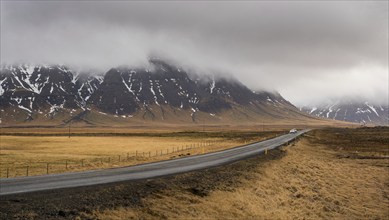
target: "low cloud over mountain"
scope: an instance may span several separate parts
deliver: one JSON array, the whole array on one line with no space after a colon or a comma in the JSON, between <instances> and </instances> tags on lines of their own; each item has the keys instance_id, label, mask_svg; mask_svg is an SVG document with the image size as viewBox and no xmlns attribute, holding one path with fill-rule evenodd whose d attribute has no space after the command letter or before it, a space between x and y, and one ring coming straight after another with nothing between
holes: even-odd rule
<instances>
[{"instance_id":1,"label":"low cloud over mountain","mask_svg":"<svg viewBox=\"0 0 389 220\"><path fill-rule=\"evenodd\" d=\"M196 69L200 72L219 72L233 75L253 90L262 89L279 91L295 104L302 105L345 95L363 97L369 101L386 104L388 99L388 1L302 2L275 2L259 1L237 2L185 2L98 1L94 2L86 1L33 1L29 2L15 1L1 1L1 62L11 64L17 63L56 64L86 68L97 68L104 72L115 66L126 65L135 66L148 65L148 58L152 54L174 61L185 68Z\"/></svg>"}]
</instances>

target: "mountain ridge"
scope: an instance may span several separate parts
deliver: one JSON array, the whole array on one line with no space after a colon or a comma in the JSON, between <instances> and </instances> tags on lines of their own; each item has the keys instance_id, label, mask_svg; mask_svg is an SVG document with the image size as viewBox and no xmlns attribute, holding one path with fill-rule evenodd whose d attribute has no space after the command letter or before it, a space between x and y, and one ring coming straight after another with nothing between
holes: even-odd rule
<instances>
[{"instance_id":1,"label":"mountain ridge","mask_svg":"<svg viewBox=\"0 0 389 220\"><path fill-rule=\"evenodd\" d=\"M276 92L252 91L237 80L211 76L202 76L192 75L180 68L160 60L150 60L151 68L136 68L124 67L112 68L104 74L96 74L92 72L82 73L73 71L62 65L33 65L3 66L0 70L0 104L2 116L1 120L3 124L28 123L43 121L50 121L54 123L65 123L75 117L80 121L91 123L104 124L107 120L116 122L116 118L126 119L135 123L144 123L144 121L168 121L174 123L188 122L196 123L200 121L214 123L226 122L239 123L269 120L293 119L318 120L302 112ZM100 117L107 117L99 122Z\"/></svg>"},{"instance_id":2,"label":"mountain ridge","mask_svg":"<svg viewBox=\"0 0 389 220\"><path fill-rule=\"evenodd\" d=\"M389 126L389 107L384 105L372 104L368 101L363 100L361 99L358 101L354 99L344 99L342 100L336 100L330 103L313 106L304 106L300 107L300 110L315 116L324 118L357 123L364 125L368 124L373 125L382 125Z\"/></svg>"}]
</instances>

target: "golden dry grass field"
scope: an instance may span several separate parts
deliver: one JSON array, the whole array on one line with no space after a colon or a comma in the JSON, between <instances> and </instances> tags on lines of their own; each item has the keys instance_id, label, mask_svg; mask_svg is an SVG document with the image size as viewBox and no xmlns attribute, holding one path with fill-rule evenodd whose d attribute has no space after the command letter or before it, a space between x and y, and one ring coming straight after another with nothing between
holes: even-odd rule
<instances>
[{"instance_id":1,"label":"golden dry grass field","mask_svg":"<svg viewBox=\"0 0 389 220\"><path fill-rule=\"evenodd\" d=\"M249 159L218 167L158 178L135 181L130 181L85 187L62 189L23 194L4 196L0 199L0 219L205 219L380 219L387 220L389 215L389 160L388 155L389 127L379 127L377 128L342 129L335 128L311 131L292 144ZM248 133L236 134L232 133L193 133L175 134L174 138L179 137L192 138L223 138L227 140L244 141L235 136L254 137ZM158 134L159 137L172 138L166 134Z\"/></svg>"},{"instance_id":2,"label":"golden dry grass field","mask_svg":"<svg viewBox=\"0 0 389 220\"><path fill-rule=\"evenodd\" d=\"M70 131L71 135L98 134L144 133L188 132L218 132L222 131L226 132L230 132L234 131L238 132L247 131L270 131L289 130L293 128L303 129L308 128L342 127L359 127L359 124L352 123L333 120L300 121L290 121L286 120L281 122L273 121L264 121L260 123L249 122L242 125L234 123L226 124L216 124L198 123L184 124L152 123L154 124L141 123L129 124L110 126L90 126L82 124L72 123L70 126ZM69 131L69 125L56 126L50 125L13 125L15 126L0 127L0 134L37 134L60 135L67 135Z\"/></svg>"},{"instance_id":3,"label":"golden dry grass field","mask_svg":"<svg viewBox=\"0 0 389 220\"><path fill-rule=\"evenodd\" d=\"M160 218L175 219L314 219L389 219L389 159L385 157L370 159L361 159L338 157L346 153L355 153L354 147L359 149L364 148L364 154L380 152L384 149L388 150L388 128L381 131L367 129L314 131L298 142L284 149L286 155L279 159L266 162L257 168L244 178L239 179L239 186L227 190L223 189L216 189L201 196L195 195L186 190L178 190L174 194L171 189L167 189L144 200L142 208L132 208L120 207L113 209L99 210L85 216L96 219L156 219ZM355 138L360 143L352 143ZM333 148L337 143L339 148Z\"/></svg>"},{"instance_id":4,"label":"golden dry grass field","mask_svg":"<svg viewBox=\"0 0 389 220\"><path fill-rule=\"evenodd\" d=\"M211 132L192 132L140 134L141 133L121 133L121 135L104 134L108 136L95 136L78 133L79 136L42 136L38 134L23 136L4 135L0 136L0 177L4 178L9 177L55 173L125 166L154 161L170 159L185 156L216 151L248 143L262 140L270 138L285 132L286 131L271 131L269 132L242 132L238 133L224 132L213 133Z\"/></svg>"}]
</instances>

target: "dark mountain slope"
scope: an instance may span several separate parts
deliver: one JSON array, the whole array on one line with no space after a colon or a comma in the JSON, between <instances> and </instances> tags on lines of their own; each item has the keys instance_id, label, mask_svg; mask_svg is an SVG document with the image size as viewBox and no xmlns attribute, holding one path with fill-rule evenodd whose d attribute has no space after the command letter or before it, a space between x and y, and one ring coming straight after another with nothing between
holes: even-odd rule
<instances>
[{"instance_id":1,"label":"dark mountain slope","mask_svg":"<svg viewBox=\"0 0 389 220\"><path fill-rule=\"evenodd\" d=\"M48 66L30 65L8 66L1 67L0 74L0 95L1 119L3 124L28 123L40 123L45 122L54 124L69 123L74 117L79 121L86 121L91 124L117 123L121 120L126 122L143 123L147 121L170 123L191 123L199 121L213 123L233 123L256 122L265 120L310 120L315 119L301 112L279 94L264 91L254 92L236 80L206 76L200 77L189 74L184 70L160 60L150 60L150 68L131 68L125 67L113 68L104 74L99 74L92 72L77 72L60 65Z\"/></svg>"}]
</instances>

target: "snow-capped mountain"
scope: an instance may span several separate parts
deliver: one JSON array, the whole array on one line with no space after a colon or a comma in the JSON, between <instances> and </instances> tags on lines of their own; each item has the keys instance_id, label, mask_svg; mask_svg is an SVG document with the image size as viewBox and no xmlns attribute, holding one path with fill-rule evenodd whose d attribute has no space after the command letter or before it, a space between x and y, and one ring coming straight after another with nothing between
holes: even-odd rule
<instances>
[{"instance_id":1,"label":"snow-capped mountain","mask_svg":"<svg viewBox=\"0 0 389 220\"><path fill-rule=\"evenodd\" d=\"M238 81L210 76L199 77L188 73L182 69L161 60L150 60L150 68L129 68L125 67L113 68L104 74L93 72L78 72L61 65L22 65L2 66L0 70L0 95L1 119L3 123L10 123L51 119L57 119L66 122L75 117L90 115L94 113L105 116L158 120L177 119L194 122L201 120L223 120L234 116L238 120L245 118L249 120L254 120L260 116L274 118L283 114L290 118L309 117L301 112L277 93L252 91ZM91 115L88 122L95 120ZM229 116L221 116L229 111Z\"/></svg>"},{"instance_id":2,"label":"snow-capped mountain","mask_svg":"<svg viewBox=\"0 0 389 220\"><path fill-rule=\"evenodd\" d=\"M389 115L389 110L388 106L370 104L368 101L356 102L358 101L336 101L335 103L320 106L312 107L304 106L299 109L312 115L325 118L346 121L359 123L364 124L388 125Z\"/></svg>"}]
</instances>

